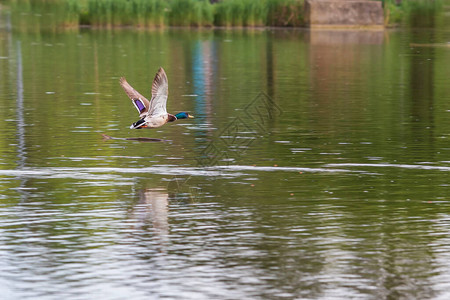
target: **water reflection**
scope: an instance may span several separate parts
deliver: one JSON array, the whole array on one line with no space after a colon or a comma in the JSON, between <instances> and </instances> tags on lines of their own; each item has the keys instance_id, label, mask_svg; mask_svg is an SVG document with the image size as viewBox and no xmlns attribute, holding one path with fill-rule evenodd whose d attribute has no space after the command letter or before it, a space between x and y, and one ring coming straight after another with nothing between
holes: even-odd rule
<instances>
[{"instance_id":1,"label":"water reflection","mask_svg":"<svg viewBox=\"0 0 450 300\"><path fill-rule=\"evenodd\" d=\"M336 122L346 122L347 120L360 121L364 114L365 104L365 98L372 79L364 74L378 74L377 64L382 61L382 47L385 35L384 31L318 30L312 30L308 33L310 54L309 59L311 72L310 76L311 84L316 92L314 93L311 105L315 116L314 120L320 122L315 125L315 130L327 134L344 134L336 131ZM342 126L338 130L349 131L353 129L349 126Z\"/></svg>"},{"instance_id":2,"label":"water reflection","mask_svg":"<svg viewBox=\"0 0 450 300\"><path fill-rule=\"evenodd\" d=\"M169 203L169 196L167 190L164 188L153 188L149 189L144 189L139 191L139 199L137 204L135 204L129 215L134 221L134 227L147 230L151 227L159 243L162 247L168 242L169 234L169 222L168 217L169 211L168 207Z\"/></svg>"},{"instance_id":3,"label":"water reflection","mask_svg":"<svg viewBox=\"0 0 450 300\"><path fill-rule=\"evenodd\" d=\"M23 72L22 59L21 42L17 40L17 50L16 54L17 64L17 89L16 112L17 117L16 122L17 129L18 149L17 148L18 156L18 161L17 163L19 168L23 168L25 164L26 157L25 140L25 130L26 124L24 116L24 108L25 110L23 95Z\"/></svg>"},{"instance_id":4,"label":"water reflection","mask_svg":"<svg viewBox=\"0 0 450 300\"><path fill-rule=\"evenodd\" d=\"M309 42L311 46L325 46L366 45L375 45L384 43L385 34L386 34L384 30L371 30L367 31L361 30L333 30L313 29L308 32Z\"/></svg>"},{"instance_id":5,"label":"water reflection","mask_svg":"<svg viewBox=\"0 0 450 300\"><path fill-rule=\"evenodd\" d=\"M213 100L214 90L217 85L216 79L217 75L217 65L218 59L217 55L216 44L213 39L208 39L199 41L195 45L193 50L192 65L192 72L193 70L192 82L195 100L195 113L204 117L206 123L211 124L213 115Z\"/></svg>"},{"instance_id":6,"label":"water reflection","mask_svg":"<svg viewBox=\"0 0 450 300\"><path fill-rule=\"evenodd\" d=\"M405 121L411 124L409 132L405 132L405 146L408 148L410 155L414 155L415 159L419 161L431 161L435 158L429 156L429 152L424 152L423 149L435 149L434 140L435 142L435 126L434 117L435 101L434 103L435 91L434 85L435 79L435 49L426 47L424 48L412 48L409 56L411 61L410 63L411 67L409 83L410 86L409 93L405 94L404 104L410 102L410 118ZM429 37L430 42L435 39L432 32ZM416 54L420 52L421 56Z\"/></svg>"}]
</instances>

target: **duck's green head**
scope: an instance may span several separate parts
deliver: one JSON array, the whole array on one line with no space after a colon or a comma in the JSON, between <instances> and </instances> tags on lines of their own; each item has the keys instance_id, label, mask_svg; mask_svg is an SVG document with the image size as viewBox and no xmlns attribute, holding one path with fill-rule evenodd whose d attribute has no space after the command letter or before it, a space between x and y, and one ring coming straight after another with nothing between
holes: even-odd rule
<instances>
[{"instance_id":1,"label":"duck's green head","mask_svg":"<svg viewBox=\"0 0 450 300\"><path fill-rule=\"evenodd\" d=\"M181 112L179 113L174 116L178 119L194 118L195 117L191 115L186 112Z\"/></svg>"}]
</instances>

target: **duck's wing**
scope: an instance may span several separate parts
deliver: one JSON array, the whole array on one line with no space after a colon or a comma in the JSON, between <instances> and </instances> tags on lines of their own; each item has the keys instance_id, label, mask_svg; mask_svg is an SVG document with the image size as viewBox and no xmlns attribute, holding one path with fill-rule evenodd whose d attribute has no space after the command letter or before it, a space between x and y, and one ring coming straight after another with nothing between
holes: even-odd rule
<instances>
[{"instance_id":1,"label":"duck's wing","mask_svg":"<svg viewBox=\"0 0 450 300\"><path fill-rule=\"evenodd\" d=\"M166 105L168 97L168 80L164 68L160 67L154 78L152 85L152 96L148 113L148 115L152 116L156 116L160 115L167 114Z\"/></svg>"},{"instance_id":2,"label":"duck's wing","mask_svg":"<svg viewBox=\"0 0 450 300\"><path fill-rule=\"evenodd\" d=\"M124 77L120 77L120 84L128 96L132 101L136 108L139 112L141 118L145 117L146 116L150 106L150 101L143 96L138 92L128 83Z\"/></svg>"}]
</instances>

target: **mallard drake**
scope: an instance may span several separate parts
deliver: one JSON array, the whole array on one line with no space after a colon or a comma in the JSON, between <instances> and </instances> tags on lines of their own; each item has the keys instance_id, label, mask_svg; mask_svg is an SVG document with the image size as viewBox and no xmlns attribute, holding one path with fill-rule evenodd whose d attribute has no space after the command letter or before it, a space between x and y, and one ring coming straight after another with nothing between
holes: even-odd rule
<instances>
[{"instance_id":1,"label":"mallard drake","mask_svg":"<svg viewBox=\"0 0 450 300\"><path fill-rule=\"evenodd\" d=\"M168 80L164 69L160 67L154 78L152 85L152 97L150 101L143 96L138 92L128 83L124 77L120 77L120 83L122 87L135 106L139 113L140 118L141 119L131 125L129 129L154 128L160 127L168 122L173 122L179 119L194 118L193 116L185 112L181 112L174 115L168 113L166 109L166 105L168 97Z\"/></svg>"}]
</instances>

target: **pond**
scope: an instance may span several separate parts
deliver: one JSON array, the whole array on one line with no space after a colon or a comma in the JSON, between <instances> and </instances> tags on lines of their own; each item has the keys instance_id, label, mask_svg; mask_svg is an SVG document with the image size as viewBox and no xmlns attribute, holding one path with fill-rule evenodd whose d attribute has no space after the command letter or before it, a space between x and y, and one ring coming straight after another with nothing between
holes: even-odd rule
<instances>
[{"instance_id":1,"label":"pond","mask_svg":"<svg viewBox=\"0 0 450 300\"><path fill-rule=\"evenodd\" d=\"M123 29L107 30L85 29L55 31L45 30L15 30L6 14L0 20L0 291L5 299L254 299L421 299L450 297L450 59L449 28L408 28L380 31L310 31L306 29L169 29L153 30ZM121 76L145 96L150 97L151 82L160 65L165 69L169 82L168 112L187 111L196 117L149 130L129 130L139 116L118 83ZM118 138L158 138L163 142L109 139L102 135Z\"/></svg>"}]
</instances>

